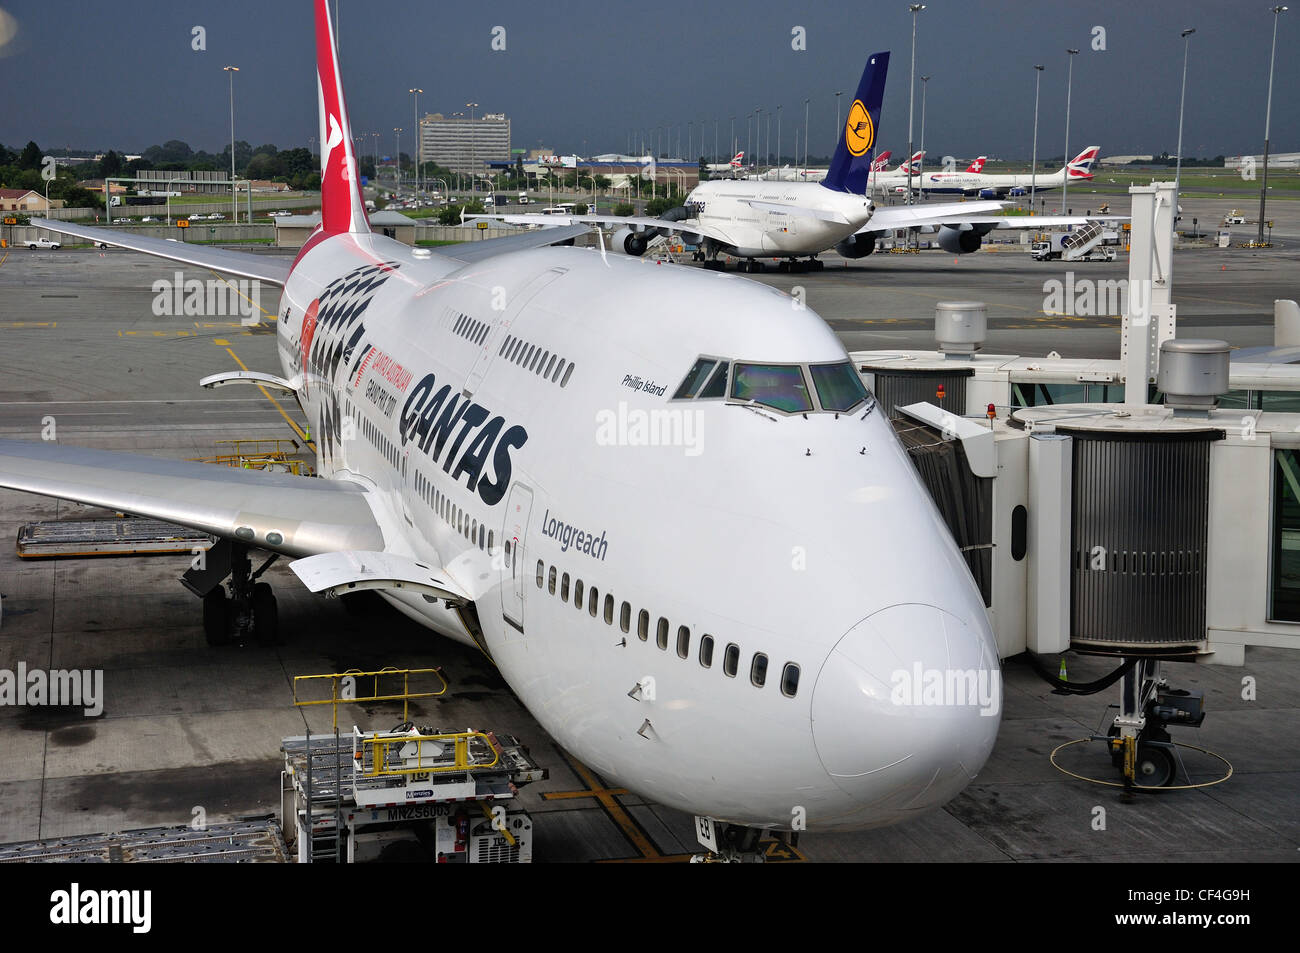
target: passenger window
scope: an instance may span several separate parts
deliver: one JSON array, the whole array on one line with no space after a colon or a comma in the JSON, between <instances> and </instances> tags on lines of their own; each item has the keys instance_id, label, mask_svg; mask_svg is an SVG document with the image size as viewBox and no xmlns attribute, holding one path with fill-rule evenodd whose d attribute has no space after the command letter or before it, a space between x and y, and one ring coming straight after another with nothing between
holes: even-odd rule
<instances>
[{"instance_id":1,"label":"passenger window","mask_svg":"<svg viewBox=\"0 0 1300 953\"><path fill-rule=\"evenodd\" d=\"M644 609L640 611L638 618L638 636L640 640L647 641L648 637L649 617L648 611Z\"/></svg>"},{"instance_id":2,"label":"passenger window","mask_svg":"<svg viewBox=\"0 0 1300 953\"><path fill-rule=\"evenodd\" d=\"M597 588L593 586L589 589L588 602L588 611L590 616L594 618L597 616L599 607L599 598Z\"/></svg>"},{"instance_id":3,"label":"passenger window","mask_svg":"<svg viewBox=\"0 0 1300 953\"><path fill-rule=\"evenodd\" d=\"M781 684L781 692L788 697L795 697L798 687L800 671L800 667L796 664L787 662L783 669Z\"/></svg>"},{"instance_id":4,"label":"passenger window","mask_svg":"<svg viewBox=\"0 0 1300 953\"><path fill-rule=\"evenodd\" d=\"M677 642L676 649L680 658L685 659L689 657L690 631L688 626L679 626L677 634Z\"/></svg>"},{"instance_id":5,"label":"passenger window","mask_svg":"<svg viewBox=\"0 0 1300 953\"><path fill-rule=\"evenodd\" d=\"M487 546L490 553L494 548L494 531L488 531Z\"/></svg>"},{"instance_id":6,"label":"passenger window","mask_svg":"<svg viewBox=\"0 0 1300 953\"><path fill-rule=\"evenodd\" d=\"M557 571L555 567L551 565L548 575L548 593L553 595L556 591Z\"/></svg>"},{"instance_id":7,"label":"passenger window","mask_svg":"<svg viewBox=\"0 0 1300 953\"><path fill-rule=\"evenodd\" d=\"M535 372L539 374L544 374L544 369L549 357L549 351L543 351L540 360L536 363Z\"/></svg>"},{"instance_id":8,"label":"passenger window","mask_svg":"<svg viewBox=\"0 0 1300 953\"><path fill-rule=\"evenodd\" d=\"M564 370L566 362L565 359L560 359L554 373L551 377L551 381L554 382L558 380L560 375Z\"/></svg>"},{"instance_id":9,"label":"passenger window","mask_svg":"<svg viewBox=\"0 0 1300 953\"><path fill-rule=\"evenodd\" d=\"M550 378L554 369L557 359L557 355L551 355L548 363L544 371L542 376L546 379Z\"/></svg>"},{"instance_id":10,"label":"passenger window","mask_svg":"<svg viewBox=\"0 0 1300 953\"><path fill-rule=\"evenodd\" d=\"M569 597L570 585L570 575L566 572L562 574L561 582L560 597L563 601L567 601Z\"/></svg>"},{"instance_id":11,"label":"passenger window","mask_svg":"<svg viewBox=\"0 0 1300 953\"><path fill-rule=\"evenodd\" d=\"M738 663L740 652L738 645L729 642L724 652L723 673L729 677L735 677L738 669Z\"/></svg>"},{"instance_id":12,"label":"passenger window","mask_svg":"<svg viewBox=\"0 0 1300 953\"><path fill-rule=\"evenodd\" d=\"M608 592L605 596L603 614L604 620L607 625L613 625L614 609L614 599Z\"/></svg>"},{"instance_id":13,"label":"passenger window","mask_svg":"<svg viewBox=\"0 0 1300 953\"><path fill-rule=\"evenodd\" d=\"M511 567L511 541L507 540L504 549L504 563L507 569Z\"/></svg>"},{"instance_id":14,"label":"passenger window","mask_svg":"<svg viewBox=\"0 0 1300 953\"><path fill-rule=\"evenodd\" d=\"M762 653L755 653L751 666L751 682L758 687L763 687L765 683L767 666L768 660L766 655Z\"/></svg>"},{"instance_id":15,"label":"passenger window","mask_svg":"<svg viewBox=\"0 0 1300 953\"><path fill-rule=\"evenodd\" d=\"M667 618L659 617L657 625L657 645L662 650L666 650L668 645L668 640L669 624Z\"/></svg>"},{"instance_id":16,"label":"passenger window","mask_svg":"<svg viewBox=\"0 0 1300 953\"><path fill-rule=\"evenodd\" d=\"M539 560L537 564L536 573L536 584L539 589L543 588L544 582L545 570L543 561Z\"/></svg>"},{"instance_id":17,"label":"passenger window","mask_svg":"<svg viewBox=\"0 0 1300 953\"><path fill-rule=\"evenodd\" d=\"M708 379L710 373L717 362L709 358L699 358L691 369L674 394L672 400L693 398Z\"/></svg>"},{"instance_id":18,"label":"passenger window","mask_svg":"<svg viewBox=\"0 0 1300 953\"><path fill-rule=\"evenodd\" d=\"M560 383L561 388L566 387L569 380L573 372L575 365L570 363L563 376Z\"/></svg>"},{"instance_id":19,"label":"passenger window","mask_svg":"<svg viewBox=\"0 0 1300 953\"><path fill-rule=\"evenodd\" d=\"M621 603L620 612L620 627L622 632L627 633L630 631L630 614L631 608L629 602L625 601Z\"/></svg>"},{"instance_id":20,"label":"passenger window","mask_svg":"<svg viewBox=\"0 0 1300 953\"><path fill-rule=\"evenodd\" d=\"M584 585L581 579L577 579L574 586L575 596L574 600L575 606L579 609L581 609L583 604L583 597Z\"/></svg>"},{"instance_id":21,"label":"passenger window","mask_svg":"<svg viewBox=\"0 0 1300 953\"><path fill-rule=\"evenodd\" d=\"M712 636L707 634L701 637L699 653L699 662L702 667L710 668L712 664L714 641Z\"/></svg>"}]
</instances>

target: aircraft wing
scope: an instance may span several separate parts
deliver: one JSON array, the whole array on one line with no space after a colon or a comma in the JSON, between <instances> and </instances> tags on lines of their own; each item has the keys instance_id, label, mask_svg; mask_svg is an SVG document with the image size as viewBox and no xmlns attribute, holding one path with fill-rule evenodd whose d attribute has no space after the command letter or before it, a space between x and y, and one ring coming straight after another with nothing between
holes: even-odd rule
<instances>
[{"instance_id":1,"label":"aircraft wing","mask_svg":"<svg viewBox=\"0 0 1300 953\"><path fill-rule=\"evenodd\" d=\"M697 221L675 221L639 216L570 215L527 213L513 214L482 214L466 215L466 220L471 218L500 220L507 224L528 225L538 225L551 228L561 225L601 225L613 227L638 227L646 229L662 229L671 233L685 233L711 238L723 245L734 245L732 238L715 226L702 224ZM781 209L796 214L801 210L785 207Z\"/></svg>"},{"instance_id":2,"label":"aircraft wing","mask_svg":"<svg viewBox=\"0 0 1300 953\"><path fill-rule=\"evenodd\" d=\"M440 256L468 263L476 262L505 253L556 244L587 234L590 229L583 225L565 225L540 231L531 231L519 234L475 241L469 241L452 246L445 246L435 250ZM539 216L550 220L556 216ZM555 225L554 221L543 224Z\"/></svg>"},{"instance_id":3,"label":"aircraft wing","mask_svg":"<svg viewBox=\"0 0 1300 953\"><path fill-rule=\"evenodd\" d=\"M960 218L960 224L990 225L997 229L1029 229L1081 225L1091 222L1108 222L1129 221L1129 216L1107 215L1085 216L1001 216Z\"/></svg>"},{"instance_id":4,"label":"aircraft wing","mask_svg":"<svg viewBox=\"0 0 1300 953\"><path fill-rule=\"evenodd\" d=\"M338 480L327 480L41 442L0 439L0 487L64 499L162 520L298 557L343 550L383 550L384 540L361 485Z\"/></svg>"},{"instance_id":5,"label":"aircraft wing","mask_svg":"<svg viewBox=\"0 0 1300 953\"><path fill-rule=\"evenodd\" d=\"M873 232L889 229L944 224L960 224L971 220L977 216L1001 210L1006 203L990 200L973 202L933 204L877 208L867 223L858 233Z\"/></svg>"},{"instance_id":6,"label":"aircraft wing","mask_svg":"<svg viewBox=\"0 0 1300 953\"><path fill-rule=\"evenodd\" d=\"M287 281L292 261L286 257L245 253L225 249L127 233L111 228L78 225L43 219L31 219L32 225L93 242L124 248L235 276L260 280L283 287Z\"/></svg>"}]
</instances>

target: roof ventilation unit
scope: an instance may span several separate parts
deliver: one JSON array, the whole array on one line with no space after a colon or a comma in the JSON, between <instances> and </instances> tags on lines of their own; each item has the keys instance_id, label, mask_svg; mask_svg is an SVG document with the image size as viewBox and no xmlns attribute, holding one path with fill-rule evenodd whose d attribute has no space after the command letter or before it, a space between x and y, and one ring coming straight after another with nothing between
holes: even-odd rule
<instances>
[{"instance_id":1,"label":"roof ventilation unit","mask_svg":"<svg viewBox=\"0 0 1300 953\"><path fill-rule=\"evenodd\" d=\"M1161 343L1158 376L1158 389L1165 394L1164 403L1178 416L1207 415L1217 407L1219 397L1227 393L1229 386L1229 363L1230 347L1226 342L1206 339L1170 339Z\"/></svg>"},{"instance_id":2,"label":"roof ventilation unit","mask_svg":"<svg viewBox=\"0 0 1300 953\"><path fill-rule=\"evenodd\" d=\"M986 305L982 302L962 301L936 303L935 336L939 351L946 355L970 356L980 349L986 336Z\"/></svg>"}]
</instances>

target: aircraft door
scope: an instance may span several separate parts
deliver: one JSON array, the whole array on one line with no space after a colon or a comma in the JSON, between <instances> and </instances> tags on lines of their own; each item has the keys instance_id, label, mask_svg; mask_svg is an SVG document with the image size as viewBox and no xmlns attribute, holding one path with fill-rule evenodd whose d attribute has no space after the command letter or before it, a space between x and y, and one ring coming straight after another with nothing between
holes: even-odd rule
<instances>
[{"instance_id":1,"label":"aircraft door","mask_svg":"<svg viewBox=\"0 0 1300 953\"><path fill-rule=\"evenodd\" d=\"M526 538L534 495L529 487L517 482L511 487L508 497L502 535L503 543L502 549L500 586L503 616L506 622L520 633L524 633L524 603L529 575Z\"/></svg>"}]
</instances>

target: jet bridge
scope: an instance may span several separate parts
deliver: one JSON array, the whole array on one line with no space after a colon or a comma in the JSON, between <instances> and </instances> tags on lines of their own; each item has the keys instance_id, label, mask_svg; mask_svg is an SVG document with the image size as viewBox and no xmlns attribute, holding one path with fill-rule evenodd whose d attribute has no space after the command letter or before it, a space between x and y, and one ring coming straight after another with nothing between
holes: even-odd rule
<instances>
[{"instance_id":1,"label":"jet bridge","mask_svg":"<svg viewBox=\"0 0 1300 953\"><path fill-rule=\"evenodd\" d=\"M1128 786L1155 788L1178 780L1167 726L1201 724L1200 697L1170 690L1162 665L1174 661L1242 665L1247 646L1300 647L1300 363L1300 311L1292 301L1277 304L1277 348L1232 362L1227 343L1179 338L1171 296L1172 183L1135 188L1129 285L1139 288L1124 315L1121 356L1111 361L981 354L984 314L976 302L941 304L936 316L937 351L854 352L851 358L886 410L968 561L985 599L1002 658L1074 652L1113 657L1118 668L1104 686L1121 683L1121 708L1105 737ZM1049 678L1061 692L1082 688Z\"/></svg>"}]
</instances>

